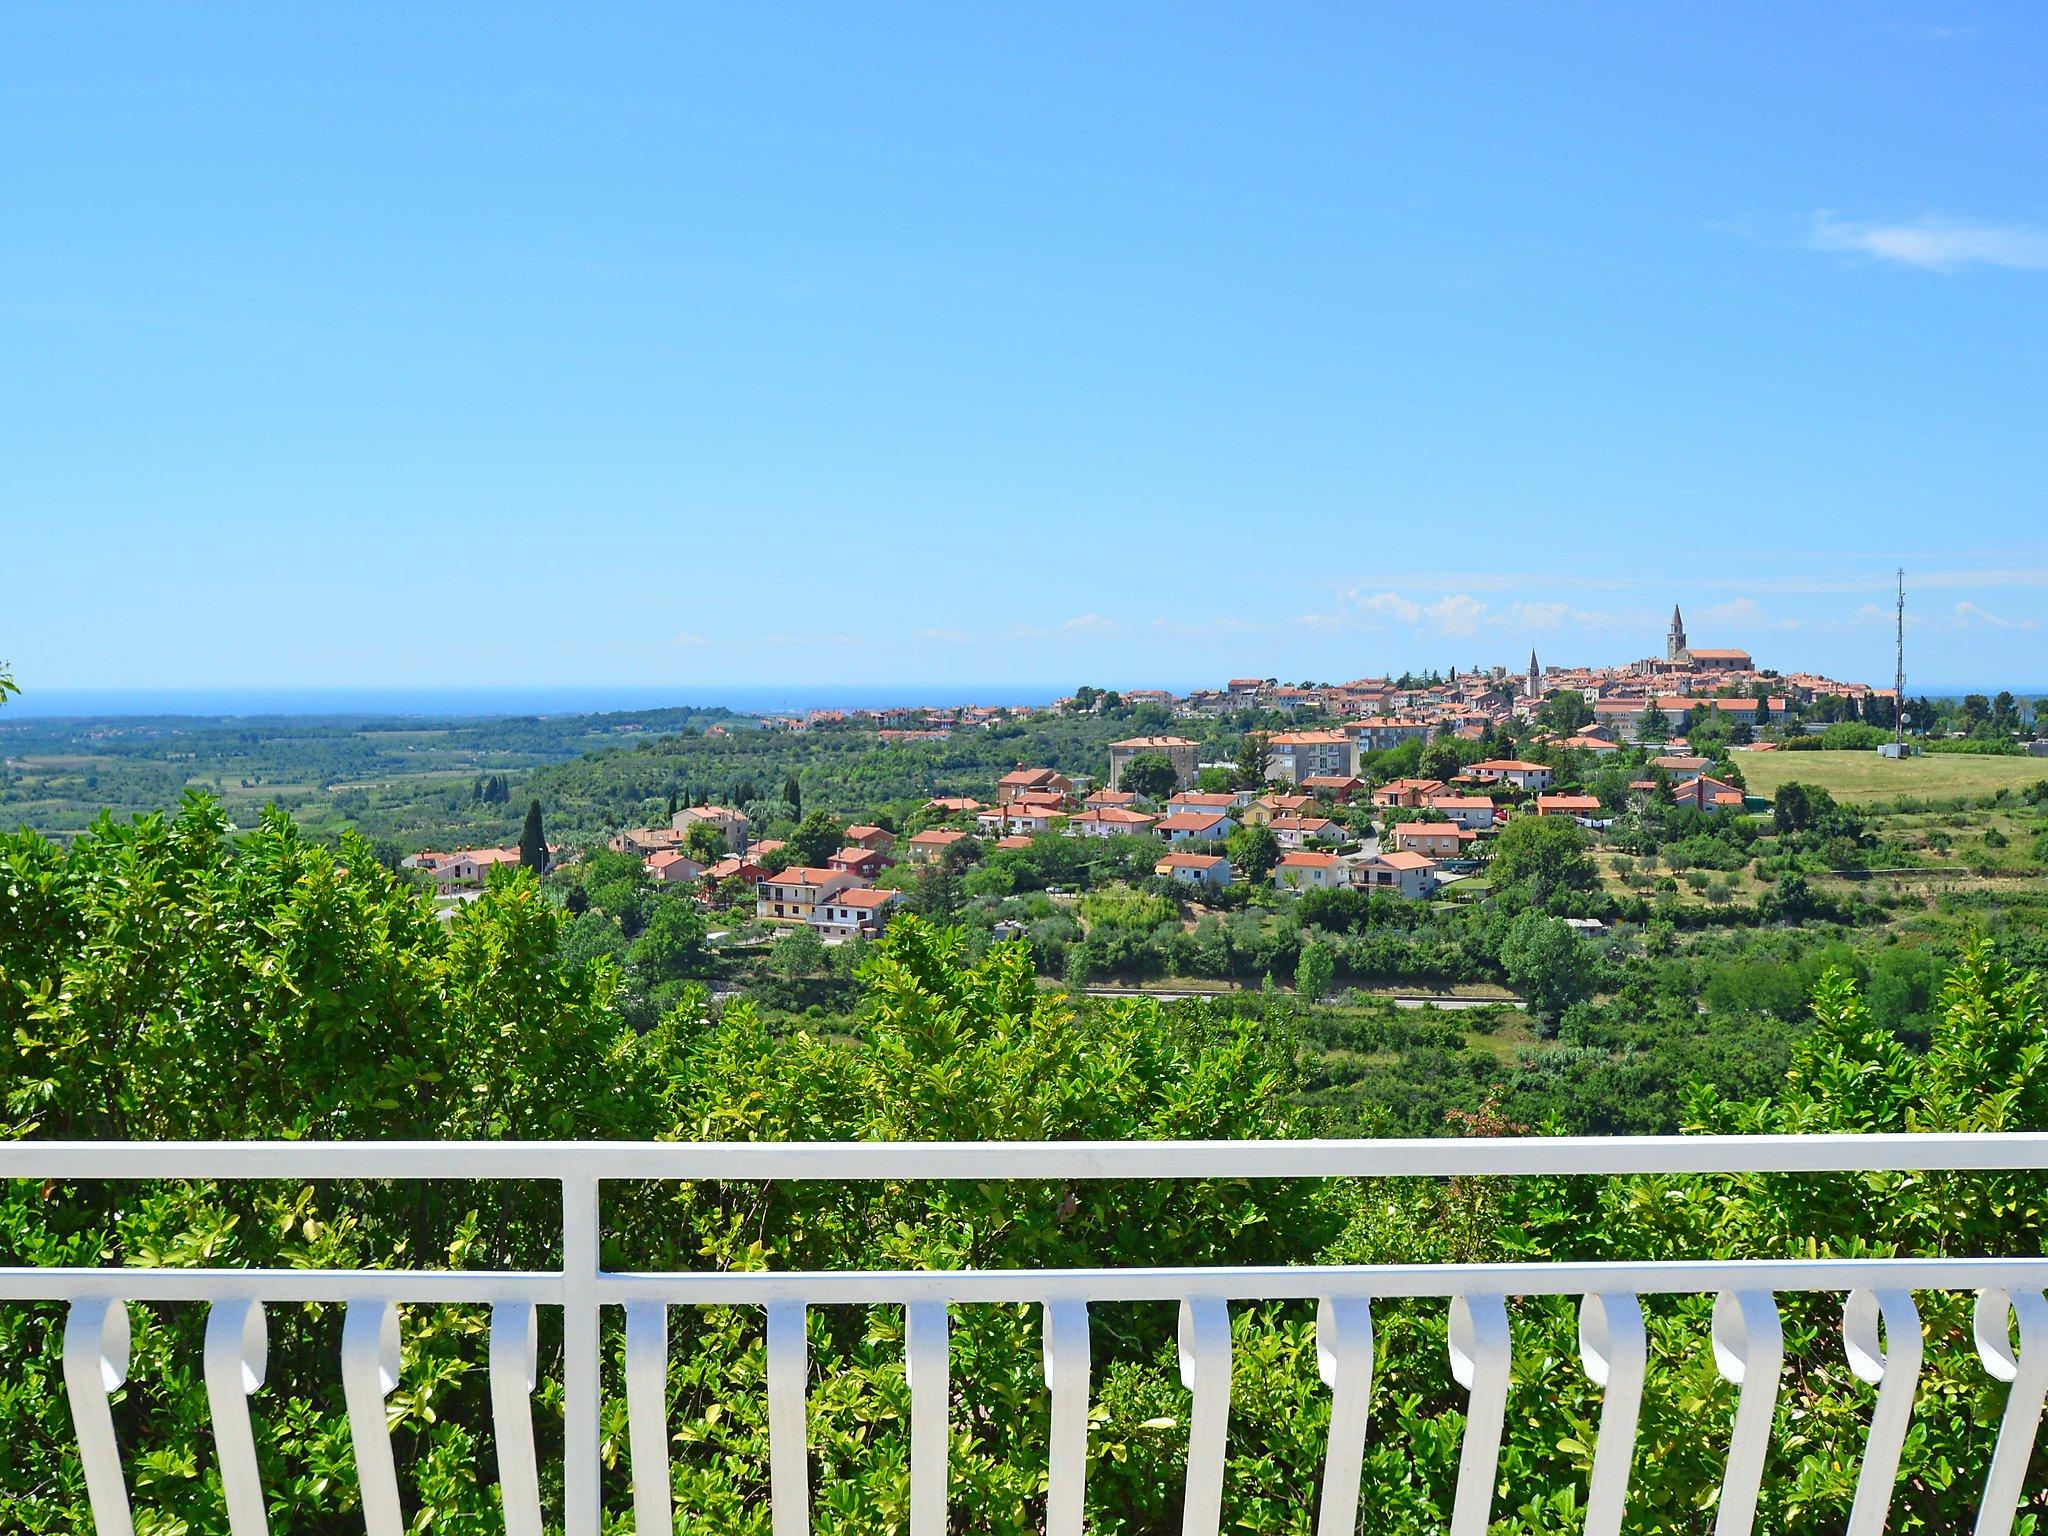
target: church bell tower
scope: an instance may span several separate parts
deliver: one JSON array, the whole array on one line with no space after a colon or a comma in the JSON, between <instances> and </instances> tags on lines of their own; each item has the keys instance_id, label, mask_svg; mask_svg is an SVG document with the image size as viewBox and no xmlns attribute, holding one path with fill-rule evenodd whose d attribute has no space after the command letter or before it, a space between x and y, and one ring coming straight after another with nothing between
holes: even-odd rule
<instances>
[{"instance_id":1,"label":"church bell tower","mask_svg":"<svg viewBox=\"0 0 2048 1536\"><path fill-rule=\"evenodd\" d=\"M1687 638L1679 608L1675 603L1667 638L1667 662L1682 664L1690 661Z\"/></svg>"}]
</instances>

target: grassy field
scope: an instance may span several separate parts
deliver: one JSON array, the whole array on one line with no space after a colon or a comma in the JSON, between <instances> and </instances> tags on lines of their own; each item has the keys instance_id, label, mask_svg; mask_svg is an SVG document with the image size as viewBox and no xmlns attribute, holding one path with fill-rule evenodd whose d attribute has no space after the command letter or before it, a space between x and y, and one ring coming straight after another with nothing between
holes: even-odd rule
<instances>
[{"instance_id":1,"label":"grassy field","mask_svg":"<svg viewBox=\"0 0 2048 1536\"><path fill-rule=\"evenodd\" d=\"M1874 752L1823 751L1808 752L1738 753L1737 758L1752 794L1771 796L1782 783L1795 780L1823 788L1845 803L1874 803L1908 797L1931 799L1992 794L2001 789L2019 789L2048 777L2048 758L1930 754L1898 761L1879 758Z\"/></svg>"}]
</instances>

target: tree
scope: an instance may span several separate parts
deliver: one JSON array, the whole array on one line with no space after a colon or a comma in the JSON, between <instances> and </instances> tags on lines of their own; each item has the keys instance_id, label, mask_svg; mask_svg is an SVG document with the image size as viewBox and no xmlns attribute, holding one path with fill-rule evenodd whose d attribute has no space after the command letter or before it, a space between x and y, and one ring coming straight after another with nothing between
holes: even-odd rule
<instances>
[{"instance_id":1,"label":"tree","mask_svg":"<svg viewBox=\"0 0 2048 1536\"><path fill-rule=\"evenodd\" d=\"M1270 754L1269 733L1251 730L1241 741L1236 760L1236 788L1249 789L1261 788L1266 784Z\"/></svg>"},{"instance_id":2,"label":"tree","mask_svg":"<svg viewBox=\"0 0 2048 1536\"><path fill-rule=\"evenodd\" d=\"M814 812L802 819L787 839L784 853L793 866L820 867L843 846L844 824L825 812Z\"/></svg>"},{"instance_id":3,"label":"tree","mask_svg":"<svg viewBox=\"0 0 2048 1536\"><path fill-rule=\"evenodd\" d=\"M1225 838L1226 853L1235 877L1248 883L1256 884L1265 881L1279 862L1281 851L1277 837L1266 824L1238 826Z\"/></svg>"},{"instance_id":4,"label":"tree","mask_svg":"<svg viewBox=\"0 0 2048 1536\"><path fill-rule=\"evenodd\" d=\"M704 974L710 964L706 922L693 900L680 895L657 898L641 933L628 952L633 965L651 982L671 981Z\"/></svg>"},{"instance_id":5,"label":"tree","mask_svg":"<svg viewBox=\"0 0 2048 1536\"><path fill-rule=\"evenodd\" d=\"M1671 728L1670 718L1653 699L1640 717L1636 732L1637 740L1647 743L1661 743L1669 740Z\"/></svg>"},{"instance_id":6,"label":"tree","mask_svg":"<svg viewBox=\"0 0 2048 1536\"><path fill-rule=\"evenodd\" d=\"M1219 794L1230 793L1238 787L1234 770L1225 767L1212 766L1202 768L1197 774L1196 787L1199 792L1207 794Z\"/></svg>"},{"instance_id":7,"label":"tree","mask_svg":"<svg viewBox=\"0 0 2048 1536\"><path fill-rule=\"evenodd\" d=\"M541 803L537 798L529 803L519 840L520 867L533 871L537 875L546 872L551 860L543 831Z\"/></svg>"},{"instance_id":8,"label":"tree","mask_svg":"<svg viewBox=\"0 0 2048 1536\"><path fill-rule=\"evenodd\" d=\"M780 797L790 805L793 815L799 819L803 816L802 805L802 791L798 775L793 771L786 775Z\"/></svg>"},{"instance_id":9,"label":"tree","mask_svg":"<svg viewBox=\"0 0 2048 1536\"><path fill-rule=\"evenodd\" d=\"M1563 921L1532 909L1522 912L1510 926L1501 951L1502 970L1524 998L1533 1017L1552 1027L1568 1007L1592 995L1590 969L1583 942Z\"/></svg>"},{"instance_id":10,"label":"tree","mask_svg":"<svg viewBox=\"0 0 2048 1536\"><path fill-rule=\"evenodd\" d=\"M719 862L729 854L729 847L725 833L712 823L694 819L684 831L682 850L688 857L707 865Z\"/></svg>"},{"instance_id":11,"label":"tree","mask_svg":"<svg viewBox=\"0 0 2048 1536\"><path fill-rule=\"evenodd\" d=\"M1516 891L1530 906L1547 909L1562 898L1598 889L1598 874L1584 829L1565 816L1521 816L1514 818L1495 839L1490 881L1496 892Z\"/></svg>"},{"instance_id":12,"label":"tree","mask_svg":"<svg viewBox=\"0 0 2048 1536\"><path fill-rule=\"evenodd\" d=\"M1180 779L1172 763L1164 754L1140 753L1124 765L1119 776L1119 784L1122 789L1152 800L1164 800L1175 792Z\"/></svg>"},{"instance_id":13,"label":"tree","mask_svg":"<svg viewBox=\"0 0 2048 1536\"><path fill-rule=\"evenodd\" d=\"M1297 994L1312 1001L1322 999L1328 992L1334 979L1334 955L1330 945L1320 940L1313 940L1303 946L1297 965L1295 981Z\"/></svg>"},{"instance_id":14,"label":"tree","mask_svg":"<svg viewBox=\"0 0 2048 1536\"><path fill-rule=\"evenodd\" d=\"M1535 713L1537 721L1554 732L1568 736L1593 721L1595 714L1582 691L1571 689L1564 689L1541 703Z\"/></svg>"},{"instance_id":15,"label":"tree","mask_svg":"<svg viewBox=\"0 0 2048 1536\"><path fill-rule=\"evenodd\" d=\"M826 967L827 956L823 942L815 929L805 923L791 928L780 936L770 950L767 959L767 966L773 974L785 980L803 980L818 976Z\"/></svg>"}]
</instances>

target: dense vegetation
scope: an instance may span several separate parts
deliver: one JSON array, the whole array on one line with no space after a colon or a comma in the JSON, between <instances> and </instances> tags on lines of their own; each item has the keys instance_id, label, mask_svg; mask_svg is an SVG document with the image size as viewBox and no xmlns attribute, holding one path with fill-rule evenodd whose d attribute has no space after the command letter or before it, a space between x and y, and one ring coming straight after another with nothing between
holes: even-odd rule
<instances>
[{"instance_id":1,"label":"dense vegetation","mask_svg":"<svg viewBox=\"0 0 2048 1536\"><path fill-rule=\"evenodd\" d=\"M1082 1003L1037 984L1025 945L911 919L864 955L829 1031L683 986L643 1018L625 1016L618 960L565 954L573 919L521 871L445 922L356 842L325 850L277 815L238 839L203 800L172 818L104 826L66 849L22 833L0 842L0 1019L14 1043L0 1099L9 1136L704 1136L721 1138L1291 1136L1371 1121L1373 1104L1337 1105L1315 1080L1339 1050L1365 1062L1417 1045L1390 1033L1445 1025L1256 995L1226 1004ZM1424 1260L1910 1252L2039 1253L2045 1216L2037 1177L1177 1185L709 1186L614 1191L604 1245L609 1264L702 1267ZM1771 1015L1781 1073L1744 1068L1739 1036L1706 1032L1680 1117L1690 1129L1787 1131L2048 1128L2040 982L1979 943L1919 972L1851 950L1827 966L1788 935ZM513 1187L15 1185L0 1195L0 1259L10 1263L493 1264L545 1262L555 1215L548 1191ZM813 1313L812 1429L822 1532L901 1528L906 1432L899 1308ZM1327 1415L1306 1307L1238 1307L1226 1522L1242 1530L1310 1530ZM1022 1533L1042 1518L1045 1413L1034 1316L990 1306L956 1316L953 1502L957 1529ZM1166 1307L1096 1308L1090 1528L1138 1533L1173 1523L1186 1421ZM713 1308L672 1322L678 1506L723 1529L766 1531L764 1410L759 1316ZM479 1312L411 1308L394 1419L408 1506L436 1530L495 1525ZM1444 1370L1441 1307L1383 1304L1364 1512L1375 1530L1433 1531L1448 1517L1462 1398ZM330 1308L273 1308L271 1379L255 1406L274 1531L359 1530ZM158 1532L223 1529L199 1374L196 1308L137 1308L136 1368L116 1407L142 1529ZM1845 1518L1868 1393L1842 1364L1835 1302L1787 1302L1787 1367L1760 1529L1835 1531ZM1705 1345L1708 1299L1651 1303L1652 1356L1631 1529L1691 1533L1710 1521L1731 1399ZM1570 1308L1536 1300L1513 1308L1517 1355L1498 1529L1570 1529L1587 1468L1597 1397L1575 1367ZM1907 1531L1961 1530L1983 1471L2002 1393L1975 1363L1965 1298L1925 1297L1929 1365L1892 1525ZM85 1522L49 1307L1 1308L1 1505L11 1529L71 1532ZM1692 990L1677 955L1645 953L1623 988ZM1452 1134L1498 1134L1506 1114L1442 1101ZM1591 1051L1615 1018L1579 1001L1561 1015ZM1561 1097L1546 1108L1566 1125L1588 1108ZM561 1408L544 1359L543 1423ZM1555 920L1528 904L1508 924ZM616 1397L606 1443L624 1442Z\"/></svg>"}]
</instances>

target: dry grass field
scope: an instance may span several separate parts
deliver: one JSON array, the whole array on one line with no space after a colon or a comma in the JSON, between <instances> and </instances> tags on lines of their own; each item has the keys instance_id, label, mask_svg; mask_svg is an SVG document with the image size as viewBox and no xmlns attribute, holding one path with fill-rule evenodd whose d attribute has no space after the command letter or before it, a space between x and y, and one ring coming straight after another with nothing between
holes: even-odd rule
<instances>
[{"instance_id":1,"label":"dry grass field","mask_svg":"<svg viewBox=\"0 0 2048 1536\"><path fill-rule=\"evenodd\" d=\"M1869 804L1906 798L1935 799L1993 794L2000 789L2019 789L2048 777L2048 758L1929 754L1897 761L1880 758L1873 752L1822 751L1818 752L1746 752L1735 754L1752 794L1770 797L1782 783L1794 780L1824 788L1841 802Z\"/></svg>"}]
</instances>

